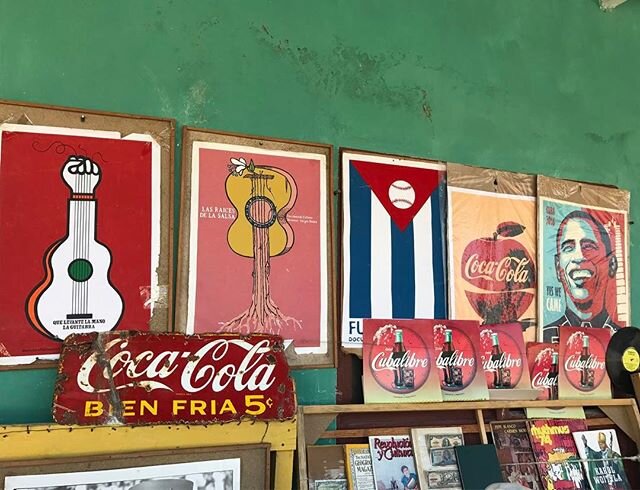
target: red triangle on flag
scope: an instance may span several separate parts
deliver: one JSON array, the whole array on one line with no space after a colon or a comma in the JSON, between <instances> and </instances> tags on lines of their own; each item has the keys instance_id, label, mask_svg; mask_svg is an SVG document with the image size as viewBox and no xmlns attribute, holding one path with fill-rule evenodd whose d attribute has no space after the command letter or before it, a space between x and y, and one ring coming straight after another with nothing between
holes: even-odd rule
<instances>
[{"instance_id":1,"label":"red triangle on flag","mask_svg":"<svg viewBox=\"0 0 640 490\"><path fill-rule=\"evenodd\" d=\"M422 168L352 160L350 162L356 169L362 178L368 185L379 200L401 232L406 228L423 206L440 183L442 171L428 168Z\"/></svg>"}]
</instances>

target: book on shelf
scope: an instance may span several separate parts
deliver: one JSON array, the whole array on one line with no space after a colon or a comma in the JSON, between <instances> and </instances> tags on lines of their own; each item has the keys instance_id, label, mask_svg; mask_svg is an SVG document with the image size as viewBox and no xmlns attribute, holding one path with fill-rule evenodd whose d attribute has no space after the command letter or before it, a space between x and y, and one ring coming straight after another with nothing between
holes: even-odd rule
<instances>
[{"instance_id":1,"label":"book on shelf","mask_svg":"<svg viewBox=\"0 0 640 490\"><path fill-rule=\"evenodd\" d=\"M416 469L413 450L410 435L393 435L391 436L369 436L369 443L376 490L390 490L419 489L420 487Z\"/></svg>"},{"instance_id":2,"label":"book on shelf","mask_svg":"<svg viewBox=\"0 0 640 490\"><path fill-rule=\"evenodd\" d=\"M446 428L415 428L411 430L411 435L413 446L417 472L421 489L445 489L452 490L461 489L460 477L455 452L455 447L465 444L461 427L448 427Z\"/></svg>"},{"instance_id":3,"label":"book on shelf","mask_svg":"<svg viewBox=\"0 0 640 490\"><path fill-rule=\"evenodd\" d=\"M491 431L501 469L502 478L504 482L516 483L531 489L542 490L543 486L535 462L535 458L529 437L529 433L526 420L490 422Z\"/></svg>"},{"instance_id":4,"label":"book on shelf","mask_svg":"<svg viewBox=\"0 0 640 490\"><path fill-rule=\"evenodd\" d=\"M376 490L374 482L374 478L371 455L368 444L347 444L344 446L345 454L345 464L349 490Z\"/></svg>"},{"instance_id":5,"label":"book on shelf","mask_svg":"<svg viewBox=\"0 0 640 490\"><path fill-rule=\"evenodd\" d=\"M528 426L531 444L536 460L539 464L538 470L545 489L552 490L586 490L588 485L583 473L578 451L572 435L573 432L586 430L586 421L577 419L540 419L528 421Z\"/></svg>"},{"instance_id":6,"label":"book on shelf","mask_svg":"<svg viewBox=\"0 0 640 490\"><path fill-rule=\"evenodd\" d=\"M591 490L631 490L630 485L626 475L615 430L603 429L604 430L578 431L572 434L577 447L579 455L583 462L584 469L588 479Z\"/></svg>"},{"instance_id":7,"label":"book on shelf","mask_svg":"<svg viewBox=\"0 0 640 490\"><path fill-rule=\"evenodd\" d=\"M364 319L363 324L363 387L365 403L423 402L442 401L437 372L435 366L432 331L428 320L392 320Z\"/></svg>"},{"instance_id":8,"label":"book on shelf","mask_svg":"<svg viewBox=\"0 0 640 490\"><path fill-rule=\"evenodd\" d=\"M502 479L499 462L497 456L495 446L491 444L479 444L477 445L465 445L456 447L455 450L461 478L462 488L465 490L471 490L484 489L488 486L497 483L501 483Z\"/></svg>"},{"instance_id":9,"label":"book on shelf","mask_svg":"<svg viewBox=\"0 0 640 490\"><path fill-rule=\"evenodd\" d=\"M313 490L340 488L347 488L344 457L344 445L311 445L307 447L307 473L309 486L309 490ZM328 486L332 481L334 485L342 485L344 481L344 487L339 486L335 487Z\"/></svg>"}]
</instances>

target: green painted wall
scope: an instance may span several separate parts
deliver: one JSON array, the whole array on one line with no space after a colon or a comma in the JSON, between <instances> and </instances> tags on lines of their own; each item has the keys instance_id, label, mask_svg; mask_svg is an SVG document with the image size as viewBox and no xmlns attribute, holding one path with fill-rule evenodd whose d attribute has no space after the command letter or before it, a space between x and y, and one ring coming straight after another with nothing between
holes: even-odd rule
<instances>
[{"instance_id":1,"label":"green painted wall","mask_svg":"<svg viewBox=\"0 0 640 490\"><path fill-rule=\"evenodd\" d=\"M87 2L76 0L50 2L0 0L0 98L172 117L184 124L263 135L330 142L336 146L347 146L616 184L630 189L635 197L640 189L640 106L640 2L631 0L611 13L600 12L596 0L406 0L399 2L374 0L276 1L131 1ZM33 370L18 373L0 372L0 423L48 421L54 372ZM336 370L318 370L295 374L302 403L327 403L335 401ZM640 305L640 262L633 260L633 307ZM633 199L632 216L638 215L640 200ZM632 241L638 235L632 226Z\"/></svg>"}]
</instances>

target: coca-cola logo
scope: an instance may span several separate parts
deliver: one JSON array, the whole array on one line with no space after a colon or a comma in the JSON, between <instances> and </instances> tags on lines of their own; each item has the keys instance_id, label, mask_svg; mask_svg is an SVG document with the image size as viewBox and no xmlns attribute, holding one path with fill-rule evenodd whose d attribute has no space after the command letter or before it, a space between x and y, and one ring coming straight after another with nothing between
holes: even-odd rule
<instances>
[{"instance_id":1,"label":"coca-cola logo","mask_svg":"<svg viewBox=\"0 0 640 490\"><path fill-rule=\"evenodd\" d=\"M397 394L410 394L421 388L427 380L431 367L431 361L428 349L420 335L405 324L387 324L376 328L373 338L373 344L369 348L369 365L370 371L377 384L386 391ZM396 331L401 331L401 342L397 343Z\"/></svg>"},{"instance_id":2,"label":"coca-cola logo","mask_svg":"<svg viewBox=\"0 0 640 490\"><path fill-rule=\"evenodd\" d=\"M471 287L465 289L465 293L471 305L484 324L498 324L514 322L521 318L533 301L536 278L536 270L534 262L529 252L518 237L526 230L523 225L513 222L505 222L499 224L493 236L474 239L465 247L461 259L461 276Z\"/></svg>"},{"instance_id":3,"label":"coca-cola logo","mask_svg":"<svg viewBox=\"0 0 640 490\"><path fill-rule=\"evenodd\" d=\"M591 392L600 386L606 375L605 354L606 348L600 338L600 334L608 335L608 331L600 329L573 329L565 326L565 330L560 332L563 349L561 357L564 376L572 387L582 392ZM589 340L584 340L587 335Z\"/></svg>"},{"instance_id":4,"label":"coca-cola logo","mask_svg":"<svg viewBox=\"0 0 640 490\"><path fill-rule=\"evenodd\" d=\"M274 365L265 362L264 356L271 350L270 341L265 339L254 344L238 339L217 339L205 344L196 351L170 351L156 352L148 350L135 355L128 350L129 340L117 337L106 344L105 351L109 359L108 367L98 365L98 353L93 353L83 364L77 375L77 384L80 389L88 393L101 393L108 392L110 388L99 388L95 386L98 377L104 380L123 378L131 381L114 386L116 390L135 387L141 387L150 392L156 390L174 390L161 381L168 377L179 377L182 389L188 393L195 393L205 390L217 393L230 389L240 392L245 391L266 391L273 385L274 379L273 373ZM245 356L239 363L235 360L227 363L223 362L231 347L237 347L245 351Z\"/></svg>"}]
</instances>

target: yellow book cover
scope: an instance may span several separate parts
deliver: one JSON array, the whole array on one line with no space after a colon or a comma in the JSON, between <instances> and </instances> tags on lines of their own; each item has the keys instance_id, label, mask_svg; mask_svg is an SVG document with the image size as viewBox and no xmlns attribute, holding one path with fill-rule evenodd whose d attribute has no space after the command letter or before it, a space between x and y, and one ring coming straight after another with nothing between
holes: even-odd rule
<instances>
[{"instance_id":1,"label":"yellow book cover","mask_svg":"<svg viewBox=\"0 0 640 490\"><path fill-rule=\"evenodd\" d=\"M345 444L345 457L346 473L349 490L375 490L374 480L371 456L368 444Z\"/></svg>"}]
</instances>

